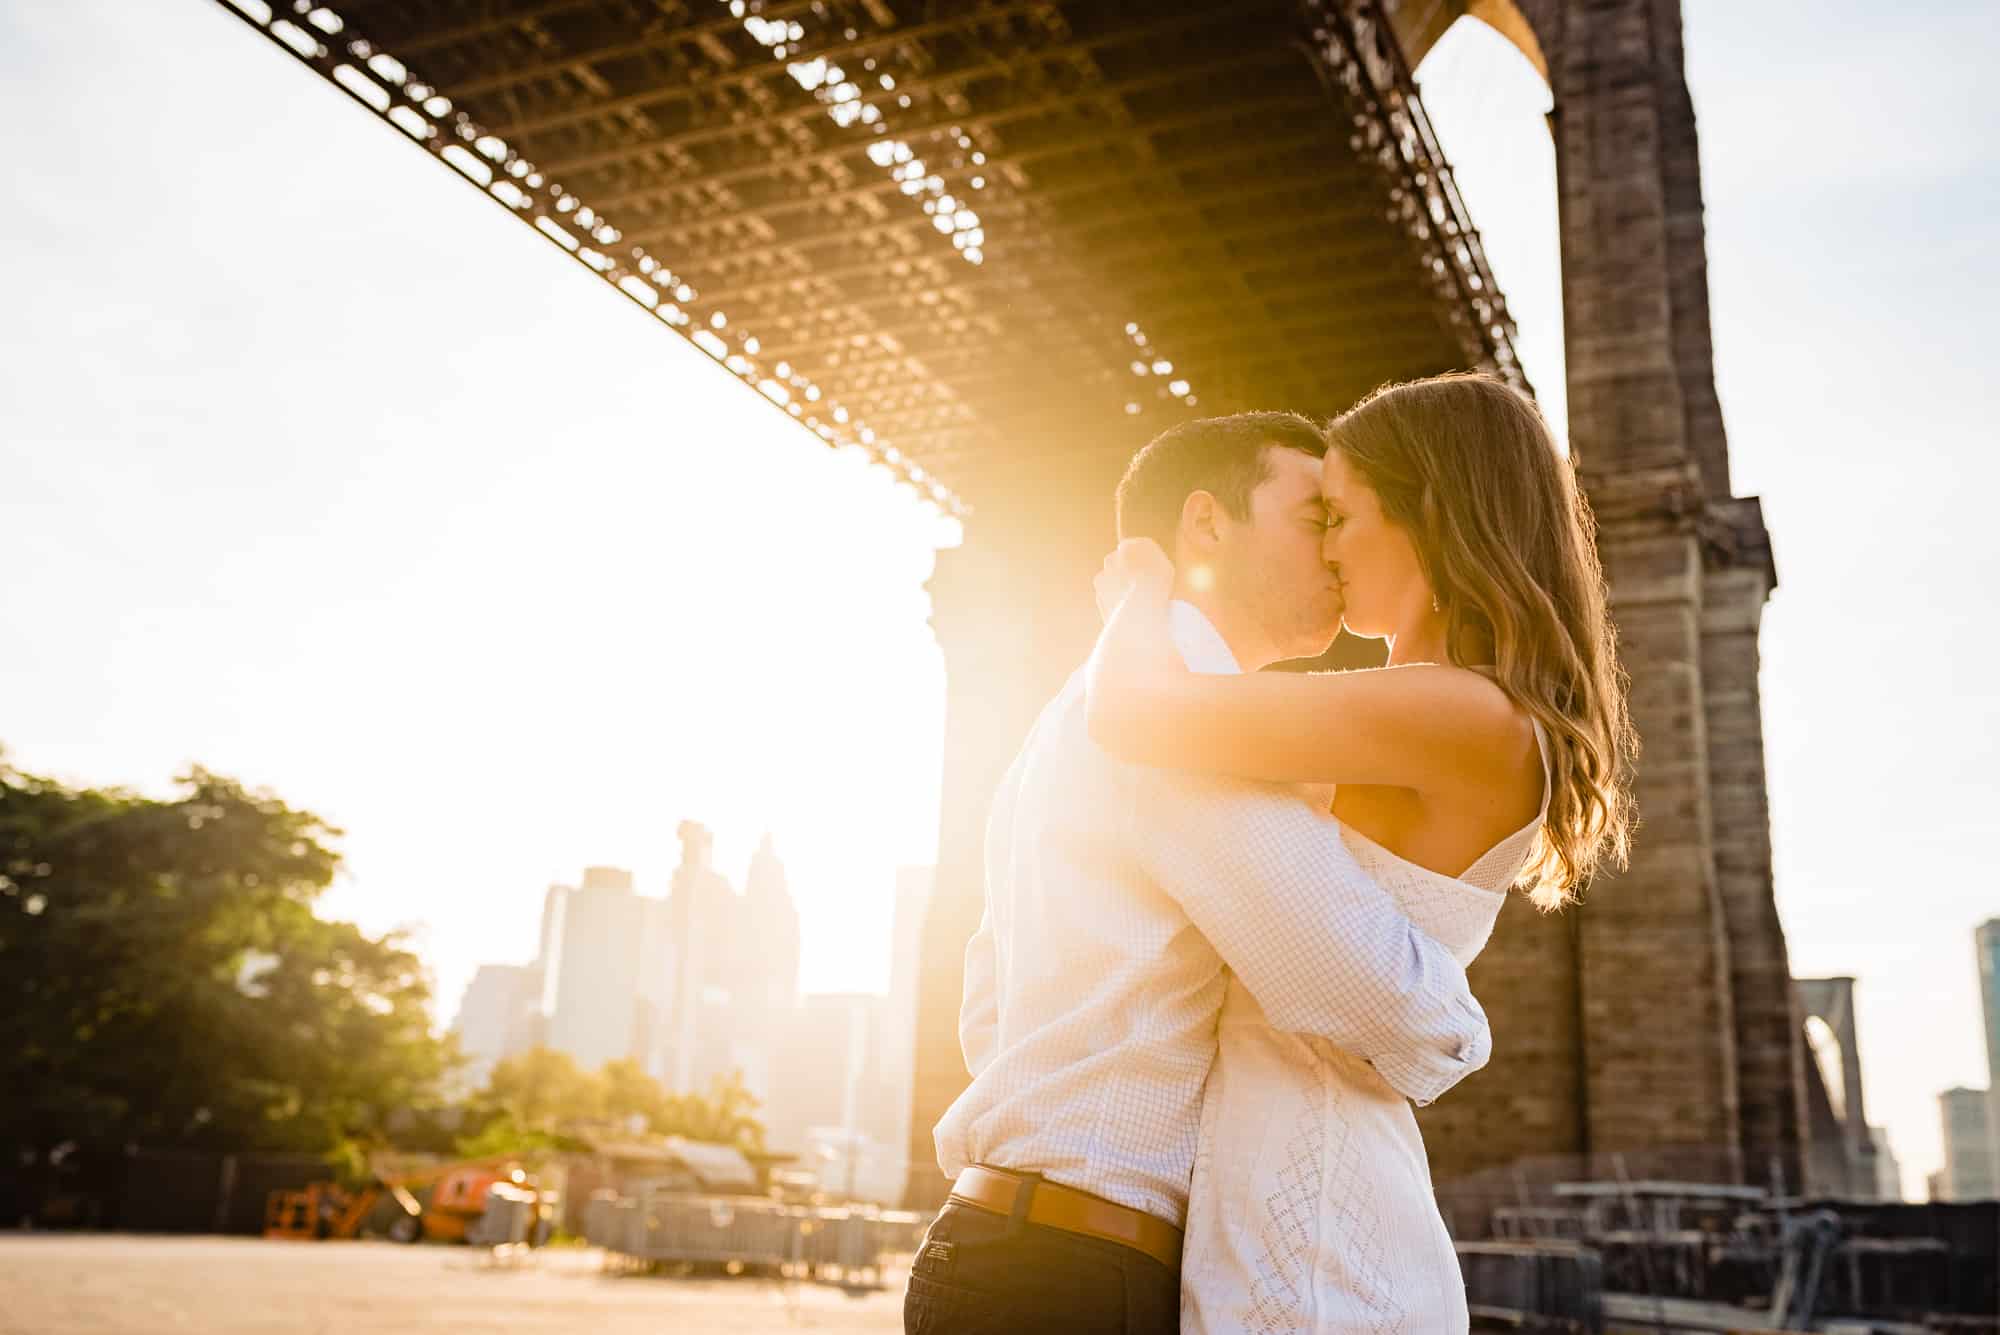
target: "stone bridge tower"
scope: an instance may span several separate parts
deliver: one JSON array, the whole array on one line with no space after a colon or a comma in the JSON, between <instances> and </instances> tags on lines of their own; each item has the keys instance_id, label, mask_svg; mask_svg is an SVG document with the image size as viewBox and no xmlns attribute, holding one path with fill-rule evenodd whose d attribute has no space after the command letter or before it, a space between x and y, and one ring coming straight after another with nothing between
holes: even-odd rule
<instances>
[{"instance_id":1,"label":"stone bridge tower","mask_svg":"<svg viewBox=\"0 0 2000 1335\"><path fill-rule=\"evenodd\" d=\"M1549 81L1558 172L1571 446L1597 515L1643 747L1637 786L1642 823L1629 872L1599 880L1583 908L1545 919L1520 900L1510 905L1472 978L1495 1023L1493 1066L1427 1112L1426 1130L1441 1185L1489 1170L1578 1174L1622 1154L1627 1171L1802 1185L1804 1124L1801 1022L1773 897L1758 680L1758 624L1776 575L1758 501L1731 495L1726 437L1714 387L1696 127L1683 72L1680 5L1671 0L1405 0L1387 7L1411 65L1462 15L1482 19L1509 37ZM987 799L1035 711L1079 658L1095 625L1087 597L1020 600L1021 590L1078 585L1110 540L1108 509L1051 515L1051 496L1108 496L1120 461L1100 459L1094 476L981 491L981 513L963 549L942 554L933 595L950 678L946 779L937 890L927 926L911 1154L913 1203L937 1199L929 1129L966 1080L955 1037L962 947L980 913L980 836Z\"/></svg>"}]
</instances>

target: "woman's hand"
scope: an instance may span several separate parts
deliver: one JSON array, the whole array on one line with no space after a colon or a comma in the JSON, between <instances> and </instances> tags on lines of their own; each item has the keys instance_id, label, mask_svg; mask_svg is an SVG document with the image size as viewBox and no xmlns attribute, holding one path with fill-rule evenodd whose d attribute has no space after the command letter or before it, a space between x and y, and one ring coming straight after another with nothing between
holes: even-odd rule
<instances>
[{"instance_id":1,"label":"woman's hand","mask_svg":"<svg viewBox=\"0 0 2000 1335\"><path fill-rule=\"evenodd\" d=\"M1168 623L1174 574L1172 562L1157 542L1142 538L1124 540L1106 559L1094 582L1098 609L1106 622L1085 673L1087 721L1092 738L1115 754L1124 755L1140 744L1139 737L1170 715L1171 702L1166 694L1176 677L1189 675L1174 647Z\"/></svg>"},{"instance_id":2,"label":"woman's hand","mask_svg":"<svg viewBox=\"0 0 2000 1335\"><path fill-rule=\"evenodd\" d=\"M1174 578L1173 563L1158 543L1149 538L1127 538L1108 555L1093 583L1100 617L1107 622L1121 603L1134 593L1163 604L1170 597Z\"/></svg>"}]
</instances>

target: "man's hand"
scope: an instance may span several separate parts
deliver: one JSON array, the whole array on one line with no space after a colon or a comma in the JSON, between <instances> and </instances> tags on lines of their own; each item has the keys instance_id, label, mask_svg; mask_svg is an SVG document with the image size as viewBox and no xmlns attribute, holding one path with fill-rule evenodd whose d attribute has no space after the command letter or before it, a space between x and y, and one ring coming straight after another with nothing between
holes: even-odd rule
<instances>
[{"instance_id":1,"label":"man's hand","mask_svg":"<svg viewBox=\"0 0 2000 1335\"><path fill-rule=\"evenodd\" d=\"M1165 602L1170 596L1175 575L1172 561L1158 543L1149 538L1127 538L1106 558L1093 584L1100 618L1106 621L1124 600L1136 592Z\"/></svg>"}]
</instances>

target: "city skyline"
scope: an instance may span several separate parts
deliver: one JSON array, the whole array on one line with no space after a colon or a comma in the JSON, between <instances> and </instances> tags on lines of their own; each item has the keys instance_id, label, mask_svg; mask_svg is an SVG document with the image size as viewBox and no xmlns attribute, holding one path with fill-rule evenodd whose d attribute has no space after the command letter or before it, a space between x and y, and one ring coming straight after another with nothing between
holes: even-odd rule
<instances>
[{"instance_id":1,"label":"city skyline","mask_svg":"<svg viewBox=\"0 0 2000 1335\"><path fill-rule=\"evenodd\" d=\"M882 1201L897 1200L906 1176L921 925L935 869L910 866L897 871L890 986L880 993L802 990L798 928L783 865L766 839L739 885L713 868L707 830L689 821L679 828L683 857L664 895L646 895L627 869L597 865L546 889L534 959L478 963L447 1024L469 1060L453 1082L465 1094L483 1087L499 1064L539 1048L565 1054L586 1072L627 1060L670 1093L700 1093L732 1077L757 1100L768 1148L810 1158L817 1152L841 1159L839 1186Z\"/></svg>"},{"instance_id":2,"label":"city skyline","mask_svg":"<svg viewBox=\"0 0 2000 1335\"><path fill-rule=\"evenodd\" d=\"M7 591L9 693L32 702L0 735L23 768L153 791L191 761L267 786L347 827L350 872L324 906L375 931L414 922L445 1007L483 959L526 958L543 889L589 863L629 867L643 886L667 883L681 819L711 822L718 865L735 872L773 831L799 891L805 976L828 991L887 981L894 868L934 858L943 668L923 619L935 530L880 479L854 474L685 344L659 334L427 161L200 4L135 9L100 3L9 12L0 23L16 119L85 90L78 114L24 143L5 273L37 319L8 325L5 518L51 572ZM1991 567L1976 499L1995 488L1994 459L1966 446L1984 382L1968 285L1992 263L1975 221L1991 214L1995 152L1972 92L1995 44L1973 5L1943 6L1921 33L1857 4L1828 6L1809 29L1712 0L1687 6L1689 76L1703 121L1718 373L1741 492L1764 496L1782 579L1765 624L1765 699L1778 888L1796 973L1858 976L1871 1112L1888 1127L1910 1183L1938 1164L1937 1091L1978 1082L1983 1048L1965 934L1995 908L1979 856L1999 773L1982 595ZM1522 357L1558 421L1563 385L1546 90L1485 30L1462 24L1419 74L1522 330ZM1797 72L1861 62L1883 70L1896 110L1880 116ZM1796 113L1757 134L1731 133L1777 95ZM1854 647L1884 631L1920 637L1918 653ZM728 553L729 588L700 580Z\"/></svg>"}]
</instances>

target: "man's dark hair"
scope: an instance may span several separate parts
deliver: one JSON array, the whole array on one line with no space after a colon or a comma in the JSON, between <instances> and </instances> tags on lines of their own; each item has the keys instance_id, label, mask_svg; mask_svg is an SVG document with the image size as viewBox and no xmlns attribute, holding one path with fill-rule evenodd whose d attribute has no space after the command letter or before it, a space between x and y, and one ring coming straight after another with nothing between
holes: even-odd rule
<instances>
[{"instance_id":1,"label":"man's dark hair","mask_svg":"<svg viewBox=\"0 0 2000 1335\"><path fill-rule=\"evenodd\" d=\"M1231 516L1248 519L1251 493L1271 475L1265 450L1285 447L1323 458L1328 445L1322 428L1297 412L1258 411L1183 422L1161 433L1135 455L1116 490L1116 513L1119 538L1149 537L1172 554L1186 498L1195 491L1209 491Z\"/></svg>"}]
</instances>

